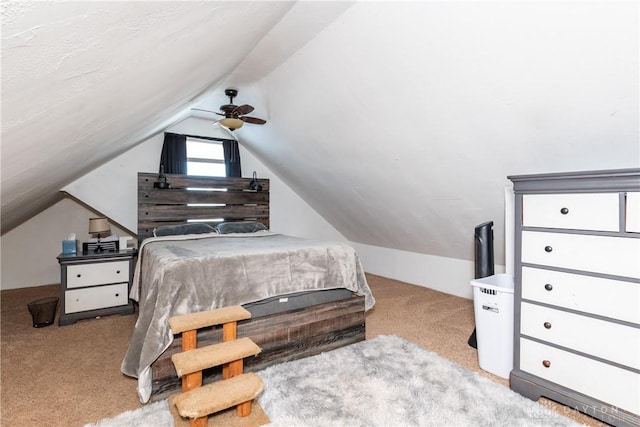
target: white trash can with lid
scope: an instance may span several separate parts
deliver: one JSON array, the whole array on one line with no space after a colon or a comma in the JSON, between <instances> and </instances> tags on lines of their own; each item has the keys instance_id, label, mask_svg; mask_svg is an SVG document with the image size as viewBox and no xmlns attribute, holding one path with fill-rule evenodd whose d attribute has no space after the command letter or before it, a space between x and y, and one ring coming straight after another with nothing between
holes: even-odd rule
<instances>
[{"instance_id":1,"label":"white trash can with lid","mask_svg":"<svg viewBox=\"0 0 640 427\"><path fill-rule=\"evenodd\" d=\"M470 283L473 288L474 312L475 317L478 359L480 368L503 378L508 379L513 366L513 337L514 315L514 285L513 276L506 274L497 274L473 280Z\"/></svg>"}]
</instances>

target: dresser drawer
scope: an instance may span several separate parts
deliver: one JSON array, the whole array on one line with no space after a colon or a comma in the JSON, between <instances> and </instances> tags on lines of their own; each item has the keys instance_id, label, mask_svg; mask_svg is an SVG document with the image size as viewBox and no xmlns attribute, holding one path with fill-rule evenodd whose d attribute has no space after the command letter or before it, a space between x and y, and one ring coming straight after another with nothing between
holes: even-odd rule
<instances>
[{"instance_id":1,"label":"dresser drawer","mask_svg":"<svg viewBox=\"0 0 640 427\"><path fill-rule=\"evenodd\" d=\"M640 239L634 238L601 236L523 231L522 236L522 262L527 263L615 275L640 279Z\"/></svg>"},{"instance_id":2,"label":"dresser drawer","mask_svg":"<svg viewBox=\"0 0 640 427\"><path fill-rule=\"evenodd\" d=\"M629 322L640 324L640 283L635 283L573 274L529 267L522 267L522 299L535 301Z\"/></svg>"},{"instance_id":3,"label":"dresser drawer","mask_svg":"<svg viewBox=\"0 0 640 427\"><path fill-rule=\"evenodd\" d=\"M640 329L624 325L527 303L521 303L521 334L532 337L621 364L636 369L640 369Z\"/></svg>"},{"instance_id":4,"label":"dresser drawer","mask_svg":"<svg viewBox=\"0 0 640 427\"><path fill-rule=\"evenodd\" d=\"M103 286L70 290L65 292L65 313L70 313L124 305L128 304L128 283L122 283L113 285Z\"/></svg>"},{"instance_id":5,"label":"dresser drawer","mask_svg":"<svg viewBox=\"0 0 640 427\"><path fill-rule=\"evenodd\" d=\"M523 338L520 338L520 369L524 371L602 401L619 408L640 415L640 374L600 362ZM549 367L543 365L547 360Z\"/></svg>"},{"instance_id":6,"label":"dresser drawer","mask_svg":"<svg viewBox=\"0 0 640 427\"><path fill-rule=\"evenodd\" d=\"M71 265L67 267L67 288L73 288L103 284L123 282L129 280L129 261L124 260L122 261L100 262L88 264L83 264Z\"/></svg>"},{"instance_id":7,"label":"dresser drawer","mask_svg":"<svg viewBox=\"0 0 640 427\"><path fill-rule=\"evenodd\" d=\"M636 192L631 192L626 194L626 224L625 231L630 232L640 233L640 193Z\"/></svg>"},{"instance_id":8,"label":"dresser drawer","mask_svg":"<svg viewBox=\"0 0 640 427\"><path fill-rule=\"evenodd\" d=\"M557 194L523 195L523 226L585 230L612 231L619 232L619 193L600 193L596 194Z\"/></svg>"}]
</instances>

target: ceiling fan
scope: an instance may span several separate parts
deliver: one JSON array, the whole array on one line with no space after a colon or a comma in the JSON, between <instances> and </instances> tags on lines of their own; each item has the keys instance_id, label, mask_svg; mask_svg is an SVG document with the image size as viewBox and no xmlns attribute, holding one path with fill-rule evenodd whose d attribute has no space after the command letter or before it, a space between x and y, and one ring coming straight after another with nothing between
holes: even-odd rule
<instances>
[{"instance_id":1,"label":"ceiling fan","mask_svg":"<svg viewBox=\"0 0 640 427\"><path fill-rule=\"evenodd\" d=\"M233 98L237 96L237 89L226 89L224 94L230 98L229 104L227 104L220 106L221 112L212 111L194 108L193 110L196 110L209 112L220 115L225 117L216 122L232 131L242 127L244 123L257 124L261 125L266 123L266 121L259 118L247 116L246 115L254 110L253 106L246 104L238 106L233 104Z\"/></svg>"}]
</instances>

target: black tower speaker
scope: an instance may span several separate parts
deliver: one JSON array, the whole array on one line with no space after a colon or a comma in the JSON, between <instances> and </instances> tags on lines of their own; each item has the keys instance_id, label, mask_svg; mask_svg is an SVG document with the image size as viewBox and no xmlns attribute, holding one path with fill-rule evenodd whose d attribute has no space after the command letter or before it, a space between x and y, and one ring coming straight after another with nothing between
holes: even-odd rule
<instances>
[{"instance_id":1,"label":"black tower speaker","mask_svg":"<svg viewBox=\"0 0 640 427\"><path fill-rule=\"evenodd\" d=\"M494 259L493 236L493 222L489 221L475 227L474 239L475 241L475 277L476 279L490 276L494 274ZM468 344L473 348L477 348L476 330L475 328L468 340Z\"/></svg>"}]
</instances>

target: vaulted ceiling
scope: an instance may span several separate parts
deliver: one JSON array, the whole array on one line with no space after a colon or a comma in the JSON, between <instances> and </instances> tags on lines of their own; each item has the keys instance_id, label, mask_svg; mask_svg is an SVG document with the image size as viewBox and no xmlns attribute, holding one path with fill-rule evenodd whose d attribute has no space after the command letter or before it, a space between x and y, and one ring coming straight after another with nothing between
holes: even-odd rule
<instances>
[{"instance_id":1,"label":"vaulted ceiling","mask_svg":"<svg viewBox=\"0 0 640 427\"><path fill-rule=\"evenodd\" d=\"M214 110L226 101L223 88L231 86L241 89L237 102L255 105L255 115L269 120L266 126L246 126L236 132L241 144L261 160L348 239L360 243L462 259L472 259L473 226L490 219L496 222L496 239L501 241L507 174L640 167L638 88L639 8L637 2L457 2L315 2L215 1L191 2L59 2L2 1L2 233L53 203L61 187L193 113L192 107Z\"/></svg>"}]
</instances>

